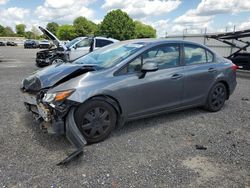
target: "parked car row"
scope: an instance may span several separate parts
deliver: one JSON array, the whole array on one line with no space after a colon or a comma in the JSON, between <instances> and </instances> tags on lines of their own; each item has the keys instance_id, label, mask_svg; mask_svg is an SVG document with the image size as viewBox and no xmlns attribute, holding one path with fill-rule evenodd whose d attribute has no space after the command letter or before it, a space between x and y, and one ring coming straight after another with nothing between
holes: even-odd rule
<instances>
[{"instance_id":1,"label":"parked car row","mask_svg":"<svg viewBox=\"0 0 250 188\"><path fill-rule=\"evenodd\" d=\"M38 41L36 40L29 39L25 41L24 44L24 48L48 48L52 47L51 43L47 40Z\"/></svg>"},{"instance_id":2,"label":"parked car row","mask_svg":"<svg viewBox=\"0 0 250 188\"><path fill-rule=\"evenodd\" d=\"M13 41L7 41L6 43L2 41L0 41L0 46L18 46L16 45L18 44Z\"/></svg>"}]
</instances>

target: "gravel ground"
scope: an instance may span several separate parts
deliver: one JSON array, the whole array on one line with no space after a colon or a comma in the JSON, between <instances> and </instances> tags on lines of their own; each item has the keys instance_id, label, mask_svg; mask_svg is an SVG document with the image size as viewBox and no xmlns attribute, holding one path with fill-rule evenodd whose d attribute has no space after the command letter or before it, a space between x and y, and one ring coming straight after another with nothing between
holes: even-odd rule
<instances>
[{"instance_id":1,"label":"gravel ground","mask_svg":"<svg viewBox=\"0 0 250 188\"><path fill-rule=\"evenodd\" d=\"M122 129L117 130L106 140L98 144L86 146L82 157L65 166L59 167L54 165L74 150L65 137L57 137L48 135L41 132L36 123L25 109L22 103L22 96L19 90L21 79L37 69L34 64L36 49L24 49L20 47L0 47L0 150L0 187L226 187L250 187L250 80L245 78L238 78L238 85L236 90L219 113L210 113L197 108L127 123ZM206 150L196 150L196 144L206 146Z\"/></svg>"}]
</instances>

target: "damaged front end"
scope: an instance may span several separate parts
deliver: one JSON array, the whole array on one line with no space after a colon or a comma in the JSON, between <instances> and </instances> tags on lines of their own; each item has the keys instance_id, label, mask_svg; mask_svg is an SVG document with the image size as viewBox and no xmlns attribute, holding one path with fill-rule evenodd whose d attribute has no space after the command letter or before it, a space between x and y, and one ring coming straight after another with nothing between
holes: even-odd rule
<instances>
[{"instance_id":1,"label":"damaged front end","mask_svg":"<svg viewBox=\"0 0 250 188\"><path fill-rule=\"evenodd\" d=\"M68 163L70 161L75 157L82 153L84 147L87 143L85 139L80 132L77 127L74 121L74 111L79 104L78 102L73 101L66 99L76 90L71 89L55 92L50 92L52 88L56 87L59 84L89 71L94 71L94 69L89 67L85 68L81 68L71 68L72 70L66 74L62 71L56 75L57 74L51 74L54 72L43 70L44 74L41 75L41 70L39 73L35 73L22 81L22 85L21 90L23 94L24 98L24 103L28 111L32 112L33 116L39 123L42 130L50 134L62 135L66 135L67 139L78 149L70 155L64 160L59 163L59 165ZM45 75L45 72L50 74Z\"/></svg>"},{"instance_id":2,"label":"damaged front end","mask_svg":"<svg viewBox=\"0 0 250 188\"><path fill-rule=\"evenodd\" d=\"M41 130L50 134L62 135L66 135L67 139L78 149L75 151L62 161L56 165L63 165L69 162L73 159L78 156L83 152L83 148L87 143L85 139L77 127L74 120L74 111L77 104L74 102L66 100L61 102L56 103L49 103L44 101L44 98L46 98L46 93L40 92L36 95L28 93L23 90L24 98L24 103L28 111L32 112L34 118L39 122Z\"/></svg>"}]
</instances>

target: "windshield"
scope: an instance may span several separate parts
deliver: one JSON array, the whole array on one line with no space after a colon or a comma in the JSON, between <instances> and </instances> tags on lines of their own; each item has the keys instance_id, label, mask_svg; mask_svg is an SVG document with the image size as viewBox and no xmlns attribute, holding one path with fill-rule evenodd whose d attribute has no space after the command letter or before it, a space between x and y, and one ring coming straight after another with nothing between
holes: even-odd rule
<instances>
[{"instance_id":1,"label":"windshield","mask_svg":"<svg viewBox=\"0 0 250 188\"><path fill-rule=\"evenodd\" d=\"M116 43L99 49L80 58L73 62L73 63L78 64L96 65L101 68L108 68L113 66L119 63L123 60L125 59L136 52L144 46L144 43L129 43L131 44L119 42L121 43Z\"/></svg>"},{"instance_id":2,"label":"windshield","mask_svg":"<svg viewBox=\"0 0 250 188\"><path fill-rule=\"evenodd\" d=\"M76 38L72 40L65 44L66 47L69 48L74 44L80 40L82 39L80 38Z\"/></svg>"}]
</instances>

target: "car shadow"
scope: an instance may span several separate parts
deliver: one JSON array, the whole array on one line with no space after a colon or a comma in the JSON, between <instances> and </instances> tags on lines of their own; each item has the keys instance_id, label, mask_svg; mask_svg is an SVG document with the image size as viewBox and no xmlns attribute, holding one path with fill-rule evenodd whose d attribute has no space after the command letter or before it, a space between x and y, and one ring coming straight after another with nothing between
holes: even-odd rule
<instances>
[{"instance_id":1,"label":"car shadow","mask_svg":"<svg viewBox=\"0 0 250 188\"><path fill-rule=\"evenodd\" d=\"M199 116L202 114L208 114L212 112L210 112L206 111L200 107L195 107L197 108L193 108L179 111L166 113L162 113L162 114L145 118L137 120L130 121L126 123L120 128L115 130L113 134L113 136L119 136L125 133L134 132L139 130L144 129L151 127L156 127L158 123L159 124L170 123L174 122L178 119L179 120L187 118L187 116Z\"/></svg>"}]
</instances>

